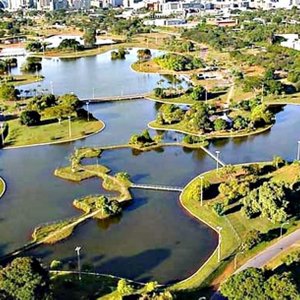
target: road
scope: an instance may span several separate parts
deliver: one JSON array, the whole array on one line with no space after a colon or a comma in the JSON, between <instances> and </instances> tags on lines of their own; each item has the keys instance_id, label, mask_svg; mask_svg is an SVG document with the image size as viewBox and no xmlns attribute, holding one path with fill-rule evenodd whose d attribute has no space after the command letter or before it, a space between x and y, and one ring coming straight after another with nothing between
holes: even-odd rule
<instances>
[{"instance_id":1,"label":"road","mask_svg":"<svg viewBox=\"0 0 300 300\"><path fill-rule=\"evenodd\" d=\"M300 239L300 229L299 229L294 232L280 239L272 245L267 248L263 251L261 252L241 266L234 274L236 274L250 267L261 268L263 267L270 261L280 254L280 253L299 241ZM216 291L210 299L213 300L220 300L227 299L220 295L219 291Z\"/></svg>"},{"instance_id":2,"label":"road","mask_svg":"<svg viewBox=\"0 0 300 300\"><path fill-rule=\"evenodd\" d=\"M288 248L300 240L300 229L299 229L294 232L284 237L279 240L274 244L270 246L266 249L248 261L238 269L235 273L241 272L242 271L247 268L252 267L260 268L264 266L271 260L277 256L280 252Z\"/></svg>"}]
</instances>

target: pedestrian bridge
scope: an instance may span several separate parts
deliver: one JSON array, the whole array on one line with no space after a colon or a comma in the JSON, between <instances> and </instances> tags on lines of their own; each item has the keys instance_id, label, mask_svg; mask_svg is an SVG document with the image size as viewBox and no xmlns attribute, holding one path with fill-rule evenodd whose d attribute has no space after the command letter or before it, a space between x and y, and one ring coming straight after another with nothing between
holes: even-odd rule
<instances>
[{"instance_id":1,"label":"pedestrian bridge","mask_svg":"<svg viewBox=\"0 0 300 300\"><path fill-rule=\"evenodd\" d=\"M147 94L143 93L144 94L121 95L119 96L111 96L97 97L83 98L79 99L84 102L93 103L105 102L109 101L113 101L132 100L144 99Z\"/></svg>"},{"instance_id":2,"label":"pedestrian bridge","mask_svg":"<svg viewBox=\"0 0 300 300\"><path fill-rule=\"evenodd\" d=\"M183 188L182 187L172 186L157 185L143 184L134 184L134 183L129 187L134 188L143 189L152 190L163 191L167 191L182 192L183 190Z\"/></svg>"}]
</instances>

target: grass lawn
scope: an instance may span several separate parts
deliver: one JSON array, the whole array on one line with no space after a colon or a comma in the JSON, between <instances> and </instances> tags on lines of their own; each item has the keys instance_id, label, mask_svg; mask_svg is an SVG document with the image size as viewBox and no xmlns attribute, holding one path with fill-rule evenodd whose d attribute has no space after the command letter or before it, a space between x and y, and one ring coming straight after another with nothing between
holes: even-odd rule
<instances>
[{"instance_id":1,"label":"grass lawn","mask_svg":"<svg viewBox=\"0 0 300 300\"><path fill-rule=\"evenodd\" d=\"M89 299L107 299L114 300L112 299L120 300L120 297L116 291L118 279L107 276L98 276L88 275L82 274L82 280L79 282L77 274L70 274L61 272L58 274L56 274L51 277L51 281L53 289L54 299L60 300L70 299L74 300Z\"/></svg>"},{"instance_id":2,"label":"grass lawn","mask_svg":"<svg viewBox=\"0 0 300 300\"><path fill-rule=\"evenodd\" d=\"M211 133L199 134L199 132L193 131L186 129L185 125L182 121L178 123L174 124L164 125L158 124L155 120L148 123L148 127L156 130L175 131L191 135L200 136L206 137L208 139L219 138L240 137L247 136L260 133L268 130L274 125L268 125L264 127L258 128L258 129L254 131L248 130L231 131L227 130L218 131L214 131Z\"/></svg>"},{"instance_id":3,"label":"grass lawn","mask_svg":"<svg viewBox=\"0 0 300 300\"><path fill-rule=\"evenodd\" d=\"M267 104L271 105L276 104L295 104L300 105L300 92L299 92L292 94L288 94L280 96L278 96L270 95L264 98L264 102Z\"/></svg>"},{"instance_id":4,"label":"grass lawn","mask_svg":"<svg viewBox=\"0 0 300 300\"><path fill-rule=\"evenodd\" d=\"M74 118L71 123L71 129L73 135L69 136L69 124L68 120L63 120L60 125L57 121L48 124L46 119L41 121L46 123L38 126L33 126L29 127L20 124L19 119L16 119L8 121L9 129L9 133L5 140L5 147L12 146L24 146L36 144L62 142L67 141L73 139L77 139L96 132L100 130L104 127L103 123L97 120L92 120L88 122L82 119Z\"/></svg>"},{"instance_id":5,"label":"grass lawn","mask_svg":"<svg viewBox=\"0 0 300 300\"><path fill-rule=\"evenodd\" d=\"M197 273L189 279L176 284L171 288L177 290L197 288L212 284L218 284L230 275L234 271L233 264L233 259L236 252L248 232L254 229L261 231L263 233L271 233L275 236L269 241L265 241L250 250L239 256L238 263L239 266L274 242L279 234L280 225L272 223L265 217L259 217L251 219L247 219L240 210L235 210L223 216L219 216L214 212L213 207L214 203L225 201L224 196L218 193L212 198L204 193L204 204L201 208L199 198L195 199L194 189L201 184L201 178L197 177L187 185L181 195L181 204L196 217L208 224L213 228L222 227L221 236L222 236L221 253L223 263L218 263L217 258L217 253L215 252L203 267L199 269ZM300 164L291 164L283 167L266 175L261 178L268 178L273 181L277 181L284 178L286 183L292 183L300 172ZM218 173L214 170L203 174L206 180L210 182L215 191L220 183L231 180L227 174L227 176L221 172ZM299 222L292 218L289 225L285 227L288 234L299 227ZM214 273L217 278L212 278L211 274L219 268L223 268L223 264L227 262L227 267L219 273ZM241 174L242 170L241 165L235 166L236 174Z\"/></svg>"},{"instance_id":6,"label":"grass lawn","mask_svg":"<svg viewBox=\"0 0 300 300\"><path fill-rule=\"evenodd\" d=\"M24 74L20 75L13 75L13 80L9 81L6 82L15 86L24 85L32 83L43 80L43 77L39 76L38 77L34 74Z\"/></svg>"}]
</instances>

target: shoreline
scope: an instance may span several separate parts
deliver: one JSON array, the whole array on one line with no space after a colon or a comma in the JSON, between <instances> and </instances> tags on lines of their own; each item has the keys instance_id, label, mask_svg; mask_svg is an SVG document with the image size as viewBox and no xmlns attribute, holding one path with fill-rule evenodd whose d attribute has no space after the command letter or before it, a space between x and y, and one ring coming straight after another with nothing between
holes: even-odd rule
<instances>
[{"instance_id":1,"label":"shoreline","mask_svg":"<svg viewBox=\"0 0 300 300\"><path fill-rule=\"evenodd\" d=\"M198 134L190 132L184 130L169 128L171 129L159 127L151 125L152 121L147 124L148 128L155 130L165 131L169 131L176 132L189 135L201 137L203 136L208 138L206 139L209 140L220 139L225 138L223 139L232 138L241 138L250 136L262 133L271 129L275 124L275 123L269 125L261 129L259 129L253 132L245 133L241 134L237 134L219 135L211 136L204 134Z\"/></svg>"},{"instance_id":2,"label":"shoreline","mask_svg":"<svg viewBox=\"0 0 300 300\"><path fill-rule=\"evenodd\" d=\"M26 145L14 146L10 146L1 148L0 150L10 150L26 148L33 147L45 146L61 144L66 143L68 143L80 140L80 139L84 139L97 134L101 132L105 129L106 125L102 120L97 120L101 123L102 127L98 130L92 133L79 137L71 139L64 140L58 141L41 143L37 144Z\"/></svg>"},{"instance_id":3,"label":"shoreline","mask_svg":"<svg viewBox=\"0 0 300 300\"><path fill-rule=\"evenodd\" d=\"M0 181L1 181L3 185L3 189L1 193L0 194L0 199L3 197L7 189L7 185L5 180L0 176Z\"/></svg>"}]
</instances>

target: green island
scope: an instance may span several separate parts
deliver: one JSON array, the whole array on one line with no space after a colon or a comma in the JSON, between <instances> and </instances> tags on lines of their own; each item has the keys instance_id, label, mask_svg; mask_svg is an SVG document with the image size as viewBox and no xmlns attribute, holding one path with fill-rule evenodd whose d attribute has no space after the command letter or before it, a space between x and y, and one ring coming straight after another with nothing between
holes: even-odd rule
<instances>
[{"instance_id":1,"label":"green island","mask_svg":"<svg viewBox=\"0 0 300 300\"><path fill-rule=\"evenodd\" d=\"M6 109L10 113L6 115L6 120L4 130L4 142L1 143L4 148L46 144L52 144L75 140L93 134L102 130L105 126L103 122L96 119L89 113L82 108L83 103L79 100L77 96L72 94L66 94L58 97L51 94L47 94L36 96L22 103L14 100L15 94L15 88L9 85L2 85L1 90L6 96L5 98L10 100L2 100L2 104ZM3 98L0 90L0 99Z\"/></svg>"},{"instance_id":2,"label":"green island","mask_svg":"<svg viewBox=\"0 0 300 300\"><path fill-rule=\"evenodd\" d=\"M148 127L158 130L173 130L191 135L204 136L208 138L233 137L236 136L245 136L258 133L269 129L274 122L274 113L258 99L251 101L244 101L234 107L225 110L216 104L214 105L209 105L203 102L199 102L193 105L189 108L181 108L173 104L162 104L157 115L156 120L149 123Z\"/></svg>"}]
</instances>

